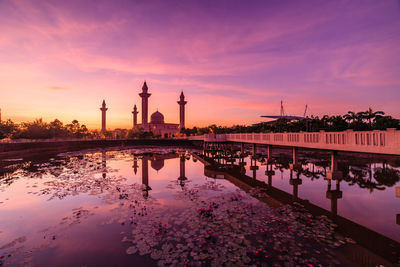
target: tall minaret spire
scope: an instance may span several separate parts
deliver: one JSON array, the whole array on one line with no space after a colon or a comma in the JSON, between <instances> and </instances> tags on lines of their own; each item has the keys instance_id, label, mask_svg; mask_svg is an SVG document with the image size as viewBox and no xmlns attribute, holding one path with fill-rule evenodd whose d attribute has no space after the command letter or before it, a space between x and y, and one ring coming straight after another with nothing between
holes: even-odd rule
<instances>
[{"instance_id":1,"label":"tall minaret spire","mask_svg":"<svg viewBox=\"0 0 400 267\"><path fill-rule=\"evenodd\" d=\"M102 106L100 109L102 112L102 133L105 133L106 131L106 111L109 109L107 108L106 107L105 99L104 101L103 99Z\"/></svg>"},{"instance_id":2,"label":"tall minaret spire","mask_svg":"<svg viewBox=\"0 0 400 267\"><path fill-rule=\"evenodd\" d=\"M137 125L137 115L139 112L138 113L137 108L135 104L134 107L134 108L132 112L133 116L133 128L135 129Z\"/></svg>"},{"instance_id":3,"label":"tall minaret spire","mask_svg":"<svg viewBox=\"0 0 400 267\"><path fill-rule=\"evenodd\" d=\"M183 90L180 95L180 99L177 103L179 104L180 108L180 124L179 126L180 130L184 128L185 128L185 109L184 107L187 102L187 101L184 100L184 97Z\"/></svg>"},{"instance_id":4,"label":"tall minaret spire","mask_svg":"<svg viewBox=\"0 0 400 267\"><path fill-rule=\"evenodd\" d=\"M183 188L185 186L185 182L183 181L187 180L187 177L185 177L185 157L186 156L182 155L180 157L180 175L178 179L179 181L180 186Z\"/></svg>"},{"instance_id":5,"label":"tall minaret spire","mask_svg":"<svg viewBox=\"0 0 400 267\"><path fill-rule=\"evenodd\" d=\"M147 92L148 90L148 88L145 80L144 83L142 87L142 93L139 94L139 95L142 99L142 126L147 125L148 121L148 98L152 95Z\"/></svg>"}]
</instances>

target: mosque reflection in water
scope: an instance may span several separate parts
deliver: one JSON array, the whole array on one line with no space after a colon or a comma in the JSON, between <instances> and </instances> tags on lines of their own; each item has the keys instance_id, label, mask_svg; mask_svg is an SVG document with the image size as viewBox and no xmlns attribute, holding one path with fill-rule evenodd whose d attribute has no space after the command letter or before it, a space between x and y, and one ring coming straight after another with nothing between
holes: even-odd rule
<instances>
[{"instance_id":1,"label":"mosque reflection in water","mask_svg":"<svg viewBox=\"0 0 400 267\"><path fill-rule=\"evenodd\" d=\"M143 191L143 195L146 199L149 195L149 191L152 190L149 184L149 171L148 167L149 161L152 168L158 172L160 170L164 167L164 161L170 159L180 157L180 176L178 177L179 185L183 188L187 179L185 176L185 158L184 154L178 155L180 154L157 154L152 156L142 156L140 160L141 160L142 172L142 183L144 186ZM137 162L138 158L134 156L134 169L135 175L138 167Z\"/></svg>"},{"instance_id":2,"label":"mosque reflection in water","mask_svg":"<svg viewBox=\"0 0 400 267\"><path fill-rule=\"evenodd\" d=\"M184 150L178 150L155 152L131 150L120 153L105 149L89 155L89 160L85 161L85 156L78 156L74 159L54 160L44 168L58 179L63 179L62 172L68 170L72 178L67 189L63 183L61 187L44 186L45 190L60 199L66 199L67 194L78 196L76 190L93 195L105 193L105 196L123 183L119 177L125 177L128 183L139 184L138 195L146 201L153 199L163 199L167 202L176 201L182 205L186 205L166 194L167 187L173 179L179 192L192 189L197 184L201 184L205 177L214 179L212 183L241 188L246 191L253 187L261 187L272 198L283 204L297 202L303 204L309 211L330 216L334 221L344 222L347 229L362 238L374 240L377 252L386 243L398 247L400 240L400 157L381 157L370 155L360 155L279 149L254 150L229 146L209 148L190 155ZM5 188L18 181L22 176L40 178L45 178L47 174L40 170L40 166L32 162L22 163L15 167L25 170L17 175L13 175L13 168L5 168L5 164L12 166L9 161L1 161L0 172ZM81 176L78 170L87 168L85 176ZM203 164L195 163L200 160Z\"/></svg>"},{"instance_id":3,"label":"mosque reflection in water","mask_svg":"<svg viewBox=\"0 0 400 267\"><path fill-rule=\"evenodd\" d=\"M149 160L151 168L158 172L164 167L164 160L179 158L180 165L179 163L180 176L177 178L179 186L183 189L185 185L185 181L188 179L185 175L185 163L187 156L183 153L172 153L168 154L162 154L142 155L138 155L132 154L133 158L133 164L132 166L134 174L137 175L139 167L141 170L141 183L144 185L143 190L143 198L149 198L149 193L152 189L149 183ZM103 167L102 177L106 178L107 172L106 155L106 151L102 151L102 169ZM140 162L140 168L139 165L139 160Z\"/></svg>"},{"instance_id":4,"label":"mosque reflection in water","mask_svg":"<svg viewBox=\"0 0 400 267\"><path fill-rule=\"evenodd\" d=\"M314 181L318 181L318 191L323 191L330 207L326 207L332 216L338 215L338 202L342 199L344 194L341 188L341 183L351 186L355 186L373 195L376 191L382 191L395 185L400 181L399 158L393 158L389 161L385 160L379 163L376 158L340 157L334 152L322 157L318 156L303 155L300 157L298 151L282 152L272 154L270 150L266 150L265 157L261 154L241 153L232 148L224 149L204 150L203 154L205 158L215 163L216 168L209 168L205 166L204 175L211 178L224 178L224 172L228 171L238 177L247 175L253 179L264 183L267 188L283 191L290 194L291 202L303 201L299 195L302 186L311 187ZM183 190L188 179L185 174L185 162L188 156L183 152L179 153L143 155L133 155L133 171L135 175L141 167L141 181L143 185L143 195L146 199L152 189L149 180L149 161L152 169L158 172L164 167L164 160L179 158L179 176L176 180ZM400 185L395 188L395 197L400 199ZM400 214L396 213L395 218L396 224L400 225ZM281 185L283 177L287 177L288 183L285 187ZM106 170L105 151L102 155L104 171ZM274 187L274 181L278 180L279 184ZM304 185L304 178L308 180ZM103 172L103 178L107 174ZM321 204L317 200L316 205ZM323 180L325 185L321 184Z\"/></svg>"}]
</instances>

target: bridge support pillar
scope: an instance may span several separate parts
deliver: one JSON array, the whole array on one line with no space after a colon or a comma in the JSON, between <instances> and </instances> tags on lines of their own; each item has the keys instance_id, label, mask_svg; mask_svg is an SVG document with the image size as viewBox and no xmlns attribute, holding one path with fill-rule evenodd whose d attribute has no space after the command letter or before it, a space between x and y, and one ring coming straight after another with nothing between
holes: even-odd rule
<instances>
[{"instance_id":1,"label":"bridge support pillar","mask_svg":"<svg viewBox=\"0 0 400 267\"><path fill-rule=\"evenodd\" d=\"M292 200L295 201L298 199L298 186L302 184L302 180L298 177L297 178L293 178L293 170L290 170L290 178L289 182L293 187L293 189Z\"/></svg>"},{"instance_id":2,"label":"bridge support pillar","mask_svg":"<svg viewBox=\"0 0 400 267\"><path fill-rule=\"evenodd\" d=\"M272 156L271 151L271 145L267 145L267 159L270 160Z\"/></svg>"},{"instance_id":3,"label":"bridge support pillar","mask_svg":"<svg viewBox=\"0 0 400 267\"><path fill-rule=\"evenodd\" d=\"M395 194L397 198L400 198L400 186L396 186L398 187L395 187ZM400 225L400 214L397 214L396 217L396 224Z\"/></svg>"},{"instance_id":4,"label":"bridge support pillar","mask_svg":"<svg viewBox=\"0 0 400 267\"><path fill-rule=\"evenodd\" d=\"M337 161L337 151L331 151L331 161L330 172L327 172L327 179L341 179L343 175L342 176L342 172L338 170Z\"/></svg>"},{"instance_id":5,"label":"bridge support pillar","mask_svg":"<svg viewBox=\"0 0 400 267\"><path fill-rule=\"evenodd\" d=\"M292 156L293 160L292 163L289 164L290 168L290 170L293 170L301 167L301 164L298 163L297 158L297 149L298 148L294 147L292 149Z\"/></svg>"},{"instance_id":6,"label":"bridge support pillar","mask_svg":"<svg viewBox=\"0 0 400 267\"><path fill-rule=\"evenodd\" d=\"M326 193L326 197L331 200L331 211L332 215L336 216L337 215L338 203L338 199L341 199L343 195L343 193L344 192L340 191L340 184L339 180L336 180L336 189L334 190L331 189L331 179L329 179L328 182L328 188Z\"/></svg>"},{"instance_id":7,"label":"bridge support pillar","mask_svg":"<svg viewBox=\"0 0 400 267\"><path fill-rule=\"evenodd\" d=\"M260 167L256 165L256 160L251 159L251 163L250 170L252 170L253 174L253 179L256 179L256 173L259 168Z\"/></svg>"},{"instance_id":8,"label":"bridge support pillar","mask_svg":"<svg viewBox=\"0 0 400 267\"><path fill-rule=\"evenodd\" d=\"M256 145L254 142L252 145L252 156L255 157L256 155Z\"/></svg>"},{"instance_id":9,"label":"bridge support pillar","mask_svg":"<svg viewBox=\"0 0 400 267\"><path fill-rule=\"evenodd\" d=\"M268 186L270 186L271 188L272 184L272 176L275 175L275 171L273 171L272 166L272 164L268 164L267 162L266 169L265 173L268 178Z\"/></svg>"}]
</instances>

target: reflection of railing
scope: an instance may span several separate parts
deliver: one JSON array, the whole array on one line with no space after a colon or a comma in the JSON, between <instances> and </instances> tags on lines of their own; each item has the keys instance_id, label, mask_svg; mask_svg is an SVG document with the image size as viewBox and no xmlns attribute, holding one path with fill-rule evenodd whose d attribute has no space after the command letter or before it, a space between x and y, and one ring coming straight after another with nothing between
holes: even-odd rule
<instances>
[{"instance_id":1,"label":"reflection of railing","mask_svg":"<svg viewBox=\"0 0 400 267\"><path fill-rule=\"evenodd\" d=\"M255 176L251 177L243 173L237 171L241 168L237 165L228 165L222 169L220 164L205 168L205 175L211 169L215 169L220 175L237 186L246 191L254 187L261 188L267 193L268 197L264 198L260 198L256 195L255 197L272 205L290 204L296 202L301 204L314 215L323 215L328 216L338 225L341 230L357 242L358 246L350 246L350 255L351 259L365 266L375 266L383 263L389 266L394 262L398 263L400 248L400 244L396 241L364 226L350 220L337 214L338 205L337 200L343 197L343 193L340 189L340 181L336 179L335 186L333 180L327 179L328 186L326 189L326 197L331 203L331 209L325 209L320 206L298 196L298 186L302 184L302 180L297 177L288 179L291 186L293 186L293 193L287 192L272 185L272 178L275 174L272 170L272 163L271 167L270 171L267 164L266 176L268 176L268 184L263 181L258 180ZM213 160L204 156L204 161L209 163ZM378 258L377 255L385 259ZM228 141L230 136L227 136Z\"/></svg>"},{"instance_id":2,"label":"reflection of railing","mask_svg":"<svg viewBox=\"0 0 400 267\"><path fill-rule=\"evenodd\" d=\"M208 134L195 138L191 137L188 139L197 140L203 140L206 142L224 142L226 141L256 143L285 146L292 146L310 148L348 151L357 152L388 154L400 154L400 131L395 129L388 129L385 131L376 130L359 132L350 130L339 132L328 132L322 131L318 132L280 133L246 133L224 134Z\"/></svg>"}]
</instances>

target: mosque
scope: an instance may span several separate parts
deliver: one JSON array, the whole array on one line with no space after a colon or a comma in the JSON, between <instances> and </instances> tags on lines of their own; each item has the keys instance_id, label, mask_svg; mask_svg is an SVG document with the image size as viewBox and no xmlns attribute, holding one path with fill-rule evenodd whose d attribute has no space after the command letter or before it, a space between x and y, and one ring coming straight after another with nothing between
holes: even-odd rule
<instances>
[{"instance_id":1,"label":"mosque","mask_svg":"<svg viewBox=\"0 0 400 267\"><path fill-rule=\"evenodd\" d=\"M142 129L146 132L151 132L155 135L160 135L163 137L170 137L176 134L179 134L181 129L185 127L185 105L188 101L185 101L183 91L181 92L179 100L177 103L179 104L180 116L180 124L168 123L164 123L164 115L158 111L154 112L150 117L150 122L148 122L148 98L152 95L148 91L148 87L145 81L142 87L142 92L138 94L142 99L142 105L141 114L142 122L138 124L137 121L137 114L139 113L135 104L132 112L133 116L133 129ZM106 131L106 113L107 109L106 106L105 101L103 101L101 110L102 112L102 132L105 133Z\"/></svg>"}]
</instances>

